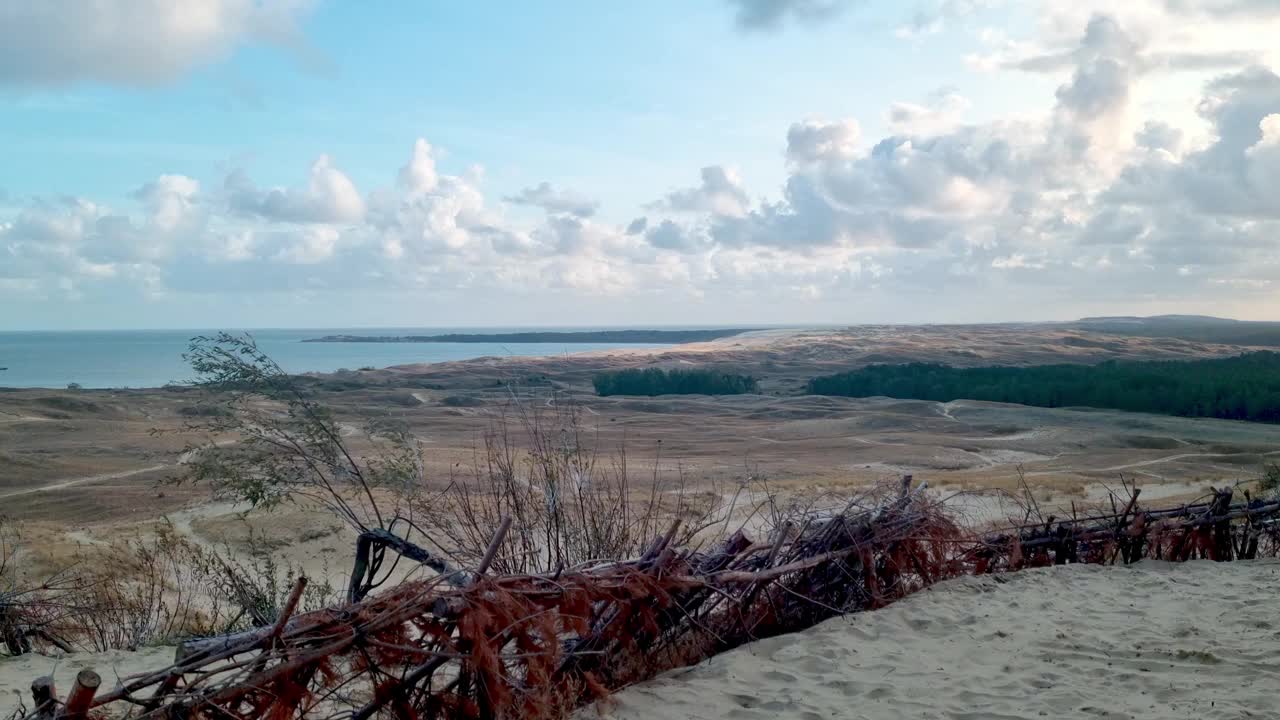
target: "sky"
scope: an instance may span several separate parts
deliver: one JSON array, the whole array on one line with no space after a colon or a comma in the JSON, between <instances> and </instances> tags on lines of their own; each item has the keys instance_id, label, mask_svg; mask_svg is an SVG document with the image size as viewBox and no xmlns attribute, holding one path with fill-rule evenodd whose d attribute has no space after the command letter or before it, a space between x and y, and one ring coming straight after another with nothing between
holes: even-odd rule
<instances>
[{"instance_id":1,"label":"sky","mask_svg":"<svg viewBox=\"0 0 1280 720\"><path fill-rule=\"evenodd\" d=\"M1280 43L1278 0L860 0L705 0L496 2L285 0L0 0L0 330L231 327L416 327L898 323L1060 320L1099 314L1199 313L1280 320Z\"/></svg>"}]
</instances>

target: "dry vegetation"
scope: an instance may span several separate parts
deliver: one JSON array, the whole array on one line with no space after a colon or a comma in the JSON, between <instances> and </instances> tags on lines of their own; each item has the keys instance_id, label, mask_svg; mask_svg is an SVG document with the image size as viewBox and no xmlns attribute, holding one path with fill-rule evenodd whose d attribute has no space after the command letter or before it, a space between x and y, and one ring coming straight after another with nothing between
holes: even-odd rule
<instances>
[{"instance_id":1,"label":"dry vegetation","mask_svg":"<svg viewBox=\"0 0 1280 720\"><path fill-rule=\"evenodd\" d=\"M1020 471L1045 507L1102 502L1120 475L1136 479L1153 501L1201 496L1206 486L1249 478L1280 455L1280 427L1101 411L1055 410L963 401L950 403L814 397L795 394L811 375L865 363L913 359L976 364L1229 355L1239 349L1168 339L1118 337L1049 326L1001 327L865 327L839 331L769 331L659 351L636 350L538 359L496 359L342 373L302 379L308 395L328 410L331 429L355 456L370 457L399 442L408 450L399 468L372 468L374 497L392 510L383 521L343 522L323 508L326 496L286 503L266 514L212 495L210 486L164 482L227 456L185 451L233 436L228 409L191 387L133 391L11 391L0 393L0 497L5 513L21 521L27 539L21 571L38 581L89 550L157 536L167 514L178 536L202 548L253 560L264 550L314 577L345 583L356 538L367 528L383 528L425 544L433 555L456 566L474 559L505 510L534 513L543 494L577 498L580 515L570 538L567 518L528 517L521 524L564 545L560 558L581 558L583 541L633 549L660 519L615 523L601 507L624 495L636 509L659 501L662 517L715 511L715 504L743 496L758 506L764 491L740 487L767 476L771 495L785 497L854 492L870 483L911 472L941 493L978 488L1018 489ZM735 368L760 379L761 394L735 396L595 397L589 381L600 370L694 365ZM500 562L542 567L556 556L530 552L531 538L519 552L512 546ZM415 500L393 503L390 476L415 476ZM342 496L360 514L367 498ZM458 508L467 508L461 528L449 521ZM243 409L269 412L273 405L259 401ZM224 448L233 455L253 450L243 444ZM976 501L978 514L991 515L987 501ZM428 531L446 547L429 546Z\"/></svg>"},{"instance_id":2,"label":"dry vegetation","mask_svg":"<svg viewBox=\"0 0 1280 720\"><path fill-rule=\"evenodd\" d=\"M1033 416L1030 430L991 421L1032 410L975 404L744 398L737 407L701 399L662 401L642 413L685 418L694 437L660 446L641 463L628 457L629 445L653 430L631 419L603 418L604 401L578 404L569 384L508 382L471 388L484 413L413 392L414 401L467 418L480 440L438 475L430 462L432 438L414 428L421 415L355 412L382 389L371 383L351 397L320 386L329 380L291 378L246 340L219 335L193 345L191 362L206 382L180 406L181 433L157 432L156 443L185 439L166 490L207 487L218 501L267 510L294 507L336 518L347 530L321 532L355 549L345 594L323 580L311 584L248 524L242 544L260 551L249 555L193 539L196 517L77 547L66 566L40 574L16 569L34 563L14 523L0 524L0 632L8 651L132 649L207 635L222 639L184 644L175 667L133 678L98 700L106 704L147 688L146 710L212 708L238 715L307 716L346 708L365 718L389 708L401 716L558 716L591 697L758 637L808 626L834 614L876 606L948 576L1065 562L1126 562L1143 557L1232 559L1277 551L1275 470L1257 488L1264 496L1233 505L1231 492L1216 490L1210 503L1139 513L1136 493L1126 484L1124 511L1058 514L1037 499L1061 458L1008 448L1010 442L1066 443L1039 419L1097 434L1099 413ZM1025 526L1003 535L979 535L960 527L929 490L872 483L855 492L821 483L765 482L748 464L730 474L692 473L663 455L697 443L697 434L742 430L709 426L731 412L741 424L760 423L756 442L795 449L814 441L906 454L895 434L930 437L980 459L982 471L1008 465L1022 494ZM1218 426L1224 437L1257 433L1257 449L1223 444L1099 469L1104 474L1197 458L1264 460L1271 428ZM1134 418L1114 413L1110 419L1131 424L1125 451L1188 449L1174 418ZM344 599L356 606L294 616ZM92 481L12 497L81 490ZM905 468L877 460L880 478ZM966 466L934 468L964 478ZM423 566L435 572L425 580L412 577Z\"/></svg>"}]
</instances>

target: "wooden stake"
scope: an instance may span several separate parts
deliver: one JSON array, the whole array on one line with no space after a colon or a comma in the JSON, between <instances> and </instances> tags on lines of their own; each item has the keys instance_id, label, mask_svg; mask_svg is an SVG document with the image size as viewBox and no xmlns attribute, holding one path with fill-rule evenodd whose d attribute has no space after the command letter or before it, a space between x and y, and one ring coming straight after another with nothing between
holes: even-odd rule
<instances>
[{"instance_id":1,"label":"wooden stake","mask_svg":"<svg viewBox=\"0 0 1280 720\"><path fill-rule=\"evenodd\" d=\"M510 516L505 516L502 521L500 526L493 536L482 560L475 573L476 577L483 576L488 570L492 563L495 559L503 541L512 524L512 520Z\"/></svg>"},{"instance_id":2,"label":"wooden stake","mask_svg":"<svg viewBox=\"0 0 1280 720\"><path fill-rule=\"evenodd\" d=\"M99 674L89 669L83 669L78 674L65 704L57 716L57 720L86 720L89 709L101 683L101 678Z\"/></svg>"},{"instance_id":3,"label":"wooden stake","mask_svg":"<svg viewBox=\"0 0 1280 720\"><path fill-rule=\"evenodd\" d=\"M280 615L277 619L272 628L270 636L273 640L280 637L284 630L288 622L294 613L301 599L304 590L308 583L308 578L305 576L299 576L291 593Z\"/></svg>"},{"instance_id":4,"label":"wooden stake","mask_svg":"<svg viewBox=\"0 0 1280 720\"><path fill-rule=\"evenodd\" d=\"M31 685L31 694L35 710L34 715L38 718L53 718L57 707L58 702L53 676L42 676L34 680Z\"/></svg>"}]
</instances>

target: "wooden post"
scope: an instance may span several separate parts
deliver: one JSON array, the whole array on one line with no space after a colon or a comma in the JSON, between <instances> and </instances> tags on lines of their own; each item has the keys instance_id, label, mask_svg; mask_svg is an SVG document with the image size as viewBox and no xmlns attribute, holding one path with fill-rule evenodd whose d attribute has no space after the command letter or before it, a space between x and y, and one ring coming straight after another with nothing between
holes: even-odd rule
<instances>
[{"instance_id":1,"label":"wooden post","mask_svg":"<svg viewBox=\"0 0 1280 720\"><path fill-rule=\"evenodd\" d=\"M1219 561L1233 561L1233 547L1231 531L1231 521L1229 516L1233 494L1232 488L1226 487L1215 492L1215 498L1210 509L1210 514L1220 519L1214 523L1211 533L1212 540L1211 551L1212 559Z\"/></svg>"},{"instance_id":2,"label":"wooden post","mask_svg":"<svg viewBox=\"0 0 1280 720\"><path fill-rule=\"evenodd\" d=\"M488 570L494 560L495 560L502 543L512 524L512 520L510 516L505 516L502 521L499 528L491 539L490 543L486 549L486 553L476 571L476 577L483 576Z\"/></svg>"},{"instance_id":3,"label":"wooden post","mask_svg":"<svg viewBox=\"0 0 1280 720\"><path fill-rule=\"evenodd\" d=\"M33 681L31 685L31 694L34 706L34 717L44 719L50 719L54 717L58 702L53 676L42 676Z\"/></svg>"},{"instance_id":4,"label":"wooden post","mask_svg":"<svg viewBox=\"0 0 1280 720\"><path fill-rule=\"evenodd\" d=\"M273 640L279 638L283 633L288 622L296 610L309 579L303 574L297 578L295 585L283 609L272 628L270 636Z\"/></svg>"},{"instance_id":5,"label":"wooden post","mask_svg":"<svg viewBox=\"0 0 1280 720\"><path fill-rule=\"evenodd\" d=\"M641 556L640 560L644 563L650 562L656 559L661 553L673 540L682 522L678 517L672 523L664 535L656 539L646 552Z\"/></svg>"},{"instance_id":6,"label":"wooden post","mask_svg":"<svg viewBox=\"0 0 1280 720\"><path fill-rule=\"evenodd\" d=\"M362 586L368 569L372 544L372 539L365 534L361 534L357 541L354 563L349 583L347 600L351 603L359 602L363 598Z\"/></svg>"},{"instance_id":7,"label":"wooden post","mask_svg":"<svg viewBox=\"0 0 1280 720\"><path fill-rule=\"evenodd\" d=\"M89 669L84 669L77 674L75 682L69 694L65 705L57 715L57 720L86 720L90 706L101 683L99 674Z\"/></svg>"}]
</instances>

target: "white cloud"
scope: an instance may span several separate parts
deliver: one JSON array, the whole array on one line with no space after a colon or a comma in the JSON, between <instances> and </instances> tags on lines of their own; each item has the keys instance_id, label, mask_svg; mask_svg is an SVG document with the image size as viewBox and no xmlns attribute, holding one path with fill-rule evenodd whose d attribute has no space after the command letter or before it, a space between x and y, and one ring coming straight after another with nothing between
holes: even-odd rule
<instances>
[{"instance_id":1,"label":"white cloud","mask_svg":"<svg viewBox=\"0 0 1280 720\"><path fill-rule=\"evenodd\" d=\"M842 121L830 122L814 119L792 124L788 130L786 156L790 162L803 164L835 159L852 157L856 154L861 136L860 128L856 120L848 119Z\"/></svg>"},{"instance_id":2,"label":"white cloud","mask_svg":"<svg viewBox=\"0 0 1280 720\"><path fill-rule=\"evenodd\" d=\"M303 228L287 246L281 249L277 256L282 261L299 264L316 264L329 260L334 257L340 234L338 229L327 226L314 225Z\"/></svg>"},{"instance_id":3,"label":"white cloud","mask_svg":"<svg viewBox=\"0 0 1280 720\"><path fill-rule=\"evenodd\" d=\"M1264 117L1260 123L1261 136L1257 143L1246 149L1248 183L1255 194L1260 197L1275 197L1280 188L1280 114L1274 113ZM1277 214L1280 215L1280 200L1276 201Z\"/></svg>"},{"instance_id":4,"label":"white cloud","mask_svg":"<svg viewBox=\"0 0 1280 720\"><path fill-rule=\"evenodd\" d=\"M701 182L699 186L670 192L660 201L653 204L652 208L677 213L701 213L708 212L715 215L734 217L744 215L750 200L736 171L717 165L702 167L700 172Z\"/></svg>"},{"instance_id":5,"label":"white cloud","mask_svg":"<svg viewBox=\"0 0 1280 720\"><path fill-rule=\"evenodd\" d=\"M198 213L198 197L200 186L198 181L182 175L162 175L156 180L145 185L135 193L135 197L142 202L150 217L150 221L157 230L167 233L179 232L193 222L199 222L194 216Z\"/></svg>"},{"instance_id":6,"label":"white cloud","mask_svg":"<svg viewBox=\"0 0 1280 720\"><path fill-rule=\"evenodd\" d=\"M888 121L891 131L896 134L909 135L937 135L948 131L960 125L963 116L971 107L970 101L951 90L938 91L925 105L906 102L897 102L892 104L888 113Z\"/></svg>"},{"instance_id":7,"label":"white cloud","mask_svg":"<svg viewBox=\"0 0 1280 720\"><path fill-rule=\"evenodd\" d=\"M240 45L263 43L295 47L300 44L296 24L311 6L308 0L276 0L268 3L255 0L94 0L87 2L76 0L20 0L0 4L0 83L32 86L69 84L86 81L128 85L153 85L171 82L194 67L224 58Z\"/></svg>"},{"instance_id":8,"label":"white cloud","mask_svg":"<svg viewBox=\"0 0 1280 720\"><path fill-rule=\"evenodd\" d=\"M968 103L950 89L916 104L901 101L885 109L889 134L865 139L855 119L797 121L775 142L784 179L779 190L756 195L728 165L705 164L693 186L651 193L656 199L634 214L602 219L595 202L550 181L504 193L488 192L482 172L448 173L425 138L413 143L403 167L387 167L383 185L363 193L324 155L301 187L262 188L237 172L211 191L191 176L167 173L134 192L131 207L110 207L86 199L36 200L0 219L0 294L86 296L103 287L158 293L299 289L542 293L571 298L670 295L703 302L799 303L802 299L893 310L895 299L935 294L948 312L988 301L992 313L1010 311L989 297L1057 300L1088 295L1090 303L1186 304L1198 298L1274 298L1280 247L1280 76L1263 64L1212 72L1177 70L1181 95L1153 104L1148 93L1174 71L1149 59L1169 56L1168 12L1136 19L1065 10L1018 52L1050 77L1036 113L972 120ZM1222 49L1213 43L1189 44L1201 56Z\"/></svg>"},{"instance_id":9,"label":"white cloud","mask_svg":"<svg viewBox=\"0 0 1280 720\"><path fill-rule=\"evenodd\" d=\"M399 183L412 194L428 193L436 189L438 178L432 146L424 139L420 138L415 141L409 161L399 172Z\"/></svg>"},{"instance_id":10,"label":"white cloud","mask_svg":"<svg viewBox=\"0 0 1280 720\"><path fill-rule=\"evenodd\" d=\"M567 213L581 217L589 217L595 214L599 206L598 202L567 190L557 188L547 181L533 187L525 188L517 195L504 197L504 201L515 204L539 207L549 213Z\"/></svg>"},{"instance_id":11,"label":"white cloud","mask_svg":"<svg viewBox=\"0 0 1280 720\"><path fill-rule=\"evenodd\" d=\"M349 177L333 165L329 157L322 154L311 166L307 187L298 189L288 188L259 189L243 171L235 171L227 177L223 187L231 211L244 215L260 217L267 220L284 222L321 223L358 222L365 214L365 201Z\"/></svg>"}]
</instances>

